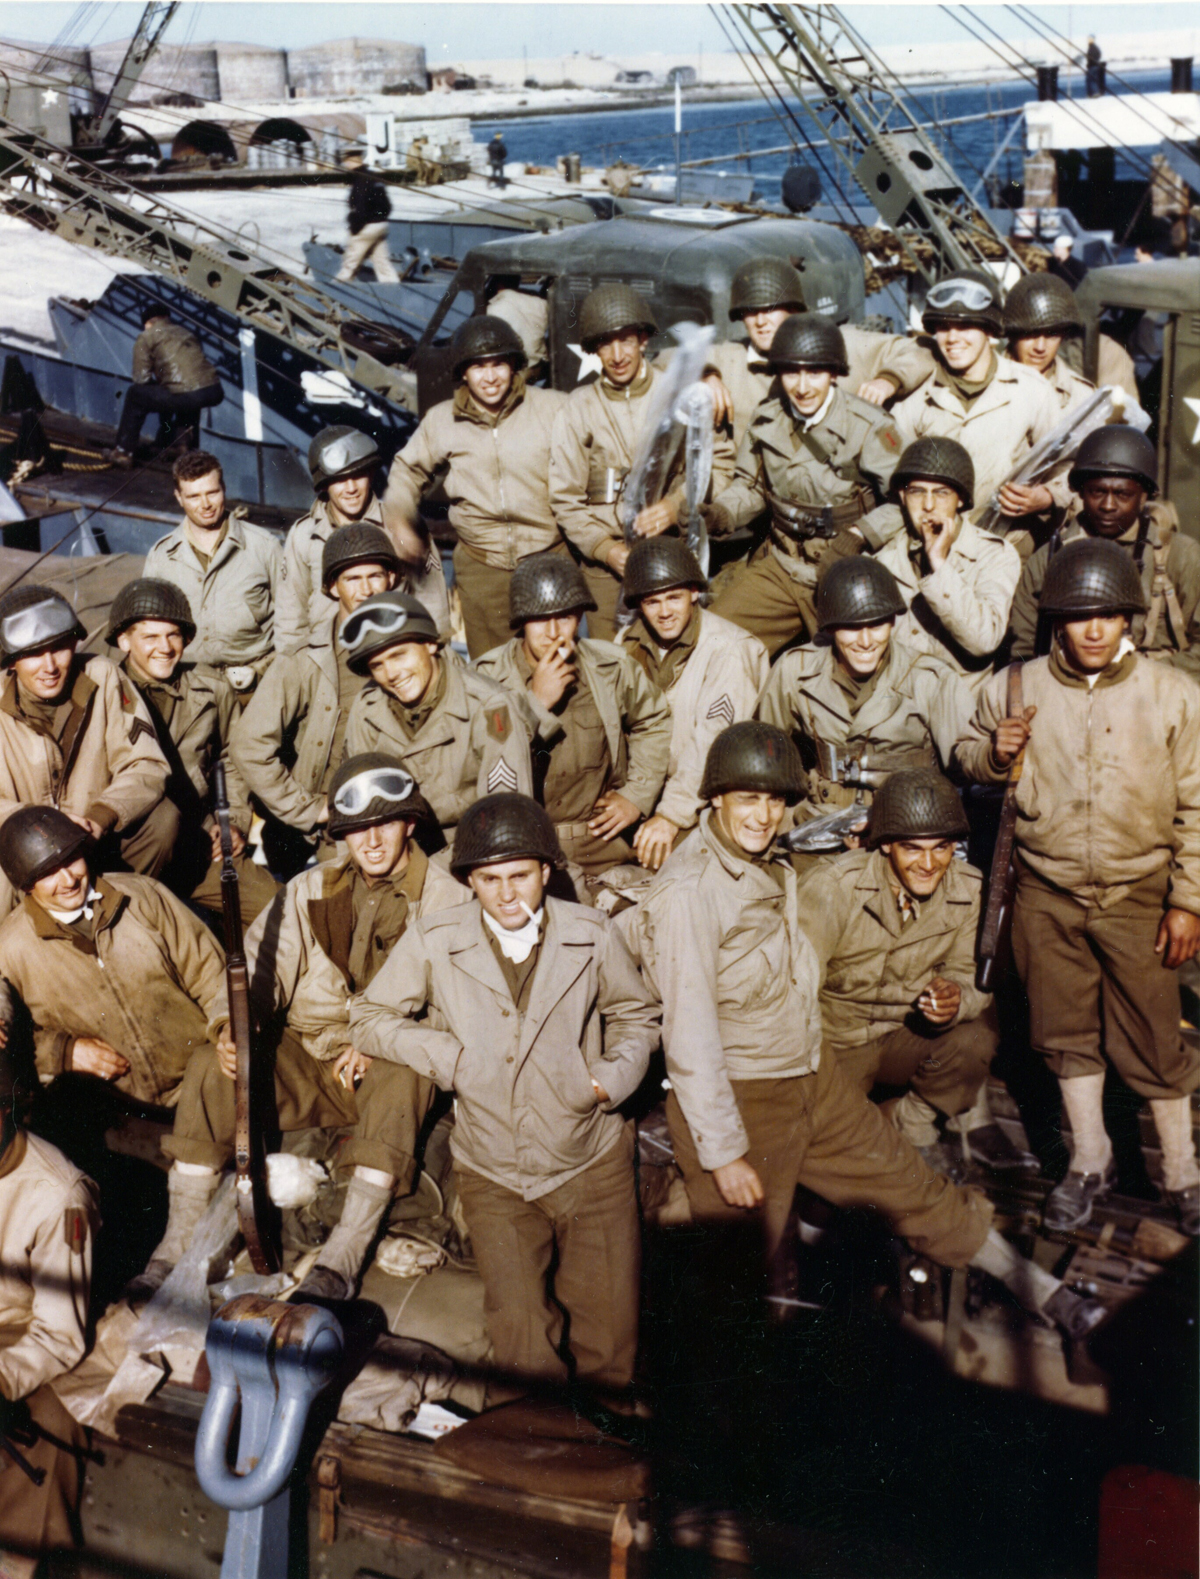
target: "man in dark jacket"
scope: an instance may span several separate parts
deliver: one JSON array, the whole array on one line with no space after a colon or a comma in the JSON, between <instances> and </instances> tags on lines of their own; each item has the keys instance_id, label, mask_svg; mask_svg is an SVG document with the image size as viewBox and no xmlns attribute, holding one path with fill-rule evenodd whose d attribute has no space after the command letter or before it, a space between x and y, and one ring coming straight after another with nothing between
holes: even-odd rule
<instances>
[{"instance_id":1,"label":"man in dark jacket","mask_svg":"<svg viewBox=\"0 0 1200 1579\"><path fill-rule=\"evenodd\" d=\"M132 368L133 381L126 394L114 446L107 456L114 464L126 468L131 466L146 415L153 411L159 414L158 446L161 450L181 436L178 424L182 418L185 430L198 420L201 410L221 403L225 395L217 371L207 359L194 333L172 320L165 304L153 301L143 310L143 329L134 346Z\"/></svg>"},{"instance_id":2,"label":"man in dark jacket","mask_svg":"<svg viewBox=\"0 0 1200 1579\"><path fill-rule=\"evenodd\" d=\"M342 266L335 278L339 281L352 280L364 262L370 260L377 282L395 284L400 282L388 252L388 221L391 211L391 204L385 186L366 170L362 153L356 150L345 157L343 165L351 174L348 207L348 226L350 237L344 252Z\"/></svg>"}]
</instances>

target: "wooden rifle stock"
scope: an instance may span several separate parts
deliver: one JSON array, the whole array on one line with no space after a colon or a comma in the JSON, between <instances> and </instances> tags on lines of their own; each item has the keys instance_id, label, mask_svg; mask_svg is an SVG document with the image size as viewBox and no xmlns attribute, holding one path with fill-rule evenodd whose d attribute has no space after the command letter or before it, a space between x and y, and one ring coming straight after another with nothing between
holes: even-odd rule
<instances>
[{"instance_id":1,"label":"wooden rifle stock","mask_svg":"<svg viewBox=\"0 0 1200 1579\"><path fill-rule=\"evenodd\" d=\"M224 764L218 762L214 769L214 807L218 821L222 854L221 884L230 1036L236 1048L236 1123L235 1136L237 1218L255 1271L263 1276L280 1271L281 1261L275 1228L275 1213L267 1191L264 1141L266 1116L259 1112L257 1072L254 1067L248 967L244 951L239 895L239 880L233 857L229 807Z\"/></svg>"},{"instance_id":2,"label":"wooden rifle stock","mask_svg":"<svg viewBox=\"0 0 1200 1579\"><path fill-rule=\"evenodd\" d=\"M979 939L977 985L980 991L992 992L1002 951L1011 926L1016 884L1015 849L1015 831L1017 811L1017 787L1023 770L1024 752L1024 747L1010 765L990 874L988 895ZM1023 708L1021 665L1015 662L1008 668L1006 716L1013 717Z\"/></svg>"}]
</instances>

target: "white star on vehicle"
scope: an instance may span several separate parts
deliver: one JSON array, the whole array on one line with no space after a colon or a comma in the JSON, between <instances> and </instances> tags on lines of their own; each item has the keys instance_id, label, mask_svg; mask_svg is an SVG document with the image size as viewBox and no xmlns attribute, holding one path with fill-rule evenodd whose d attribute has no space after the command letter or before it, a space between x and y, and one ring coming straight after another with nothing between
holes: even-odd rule
<instances>
[{"instance_id":1,"label":"white star on vehicle","mask_svg":"<svg viewBox=\"0 0 1200 1579\"><path fill-rule=\"evenodd\" d=\"M1184 398L1184 403L1193 413L1197 419L1197 425L1196 430L1191 441L1194 445L1200 443L1200 398Z\"/></svg>"},{"instance_id":2,"label":"white star on vehicle","mask_svg":"<svg viewBox=\"0 0 1200 1579\"><path fill-rule=\"evenodd\" d=\"M43 106L49 106L56 105L59 100L59 95L56 91L48 90L43 93Z\"/></svg>"},{"instance_id":3,"label":"white star on vehicle","mask_svg":"<svg viewBox=\"0 0 1200 1579\"><path fill-rule=\"evenodd\" d=\"M602 374L602 365L597 355L585 352L579 344L569 344L568 349L577 356L581 364L577 378L580 383L590 374L594 373L598 375Z\"/></svg>"}]
</instances>

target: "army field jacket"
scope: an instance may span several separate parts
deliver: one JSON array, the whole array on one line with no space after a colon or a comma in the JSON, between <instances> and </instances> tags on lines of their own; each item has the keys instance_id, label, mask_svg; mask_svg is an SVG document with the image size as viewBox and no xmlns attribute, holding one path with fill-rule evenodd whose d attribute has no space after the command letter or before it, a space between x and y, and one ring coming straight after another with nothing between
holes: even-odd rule
<instances>
[{"instance_id":1,"label":"army field jacket","mask_svg":"<svg viewBox=\"0 0 1200 1579\"><path fill-rule=\"evenodd\" d=\"M185 650L186 660L219 668L258 663L272 655L274 606L283 555L275 535L232 514L228 519L226 535L204 568L189 540L185 521L153 545L144 563L143 576L167 580L180 588L188 599L198 634Z\"/></svg>"}]
</instances>

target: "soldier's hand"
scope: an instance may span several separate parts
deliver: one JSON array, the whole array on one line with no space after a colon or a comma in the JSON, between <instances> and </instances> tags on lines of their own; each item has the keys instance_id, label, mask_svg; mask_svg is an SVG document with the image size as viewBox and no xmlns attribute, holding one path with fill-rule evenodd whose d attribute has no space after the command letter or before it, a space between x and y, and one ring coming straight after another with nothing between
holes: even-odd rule
<instances>
[{"instance_id":1,"label":"soldier's hand","mask_svg":"<svg viewBox=\"0 0 1200 1579\"><path fill-rule=\"evenodd\" d=\"M638 819L641 814L636 806L617 791L611 789L598 799L588 823L589 830L593 836L605 841L611 840Z\"/></svg>"},{"instance_id":2,"label":"soldier's hand","mask_svg":"<svg viewBox=\"0 0 1200 1579\"><path fill-rule=\"evenodd\" d=\"M370 1057L359 1052L354 1047L349 1047L338 1056L333 1066L334 1076L345 1089L352 1091L361 1081L373 1061Z\"/></svg>"},{"instance_id":3,"label":"soldier's hand","mask_svg":"<svg viewBox=\"0 0 1200 1579\"><path fill-rule=\"evenodd\" d=\"M756 1171L744 1157L713 1170L713 1181L724 1202L728 1205L750 1210L760 1206L766 1196L760 1179Z\"/></svg>"},{"instance_id":4,"label":"soldier's hand","mask_svg":"<svg viewBox=\"0 0 1200 1579\"><path fill-rule=\"evenodd\" d=\"M1167 968L1174 969L1195 958L1200 951L1200 917L1188 911L1173 907L1166 912L1158 930L1154 952L1163 954L1163 965Z\"/></svg>"},{"instance_id":5,"label":"soldier's hand","mask_svg":"<svg viewBox=\"0 0 1200 1579\"><path fill-rule=\"evenodd\" d=\"M833 563L842 558L859 556L867 546L862 535L855 527L849 527L840 531L828 543L817 562L817 577L818 583Z\"/></svg>"},{"instance_id":6,"label":"soldier's hand","mask_svg":"<svg viewBox=\"0 0 1200 1579\"><path fill-rule=\"evenodd\" d=\"M857 392L857 397L872 405L881 406L897 392L896 387L891 380L881 377L863 382Z\"/></svg>"},{"instance_id":7,"label":"soldier's hand","mask_svg":"<svg viewBox=\"0 0 1200 1579\"><path fill-rule=\"evenodd\" d=\"M643 824L633 839L633 847L641 865L651 871L657 871L671 852L679 831L676 825L663 816L656 815Z\"/></svg>"},{"instance_id":8,"label":"soldier's hand","mask_svg":"<svg viewBox=\"0 0 1200 1579\"><path fill-rule=\"evenodd\" d=\"M218 1063L222 1073L230 1080L236 1080L237 1072L237 1047L231 1036L229 1026L225 1025L218 1033L215 1047Z\"/></svg>"},{"instance_id":9,"label":"soldier's hand","mask_svg":"<svg viewBox=\"0 0 1200 1579\"><path fill-rule=\"evenodd\" d=\"M962 999L961 987L956 983L940 977L935 977L925 987L917 1000L917 1009L930 1024L937 1026L949 1025L959 1012Z\"/></svg>"},{"instance_id":10,"label":"soldier's hand","mask_svg":"<svg viewBox=\"0 0 1200 1579\"><path fill-rule=\"evenodd\" d=\"M662 534L676 523L677 509L674 500L667 499L646 507L638 513L634 521L634 532L640 537L654 537Z\"/></svg>"},{"instance_id":11,"label":"soldier's hand","mask_svg":"<svg viewBox=\"0 0 1200 1579\"><path fill-rule=\"evenodd\" d=\"M75 1071L93 1074L104 1080L116 1080L128 1072L130 1068L129 1060L103 1039L81 1036L74 1041L71 1054L71 1068Z\"/></svg>"},{"instance_id":12,"label":"soldier's hand","mask_svg":"<svg viewBox=\"0 0 1200 1579\"><path fill-rule=\"evenodd\" d=\"M734 413L733 401L731 395L720 376L715 371L706 375L702 381L712 394L714 402L714 427L718 429L727 423L732 424Z\"/></svg>"},{"instance_id":13,"label":"soldier's hand","mask_svg":"<svg viewBox=\"0 0 1200 1579\"><path fill-rule=\"evenodd\" d=\"M630 551L630 546L623 542L613 541L609 548L606 562L608 567L619 577L623 576Z\"/></svg>"},{"instance_id":14,"label":"soldier's hand","mask_svg":"<svg viewBox=\"0 0 1200 1579\"><path fill-rule=\"evenodd\" d=\"M593 1077L591 1083L598 1103L607 1103L610 1099L606 1089Z\"/></svg>"},{"instance_id":15,"label":"soldier's hand","mask_svg":"<svg viewBox=\"0 0 1200 1579\"><path fill-rule=\"evenodd\" d=\"M949 559L952 542L946 523L936 522L921 522L918 529L921 536L926 556L932 569L937 570Z\"/></svg>"},{"instance_id":16,"label":"soldier's hand","mask_svg":"<svg viewBox=\"0 0 1200 1579\"><path fill-rule=\"evenodd\" d=\"M231 825L231 849L234 860L243 855L246 847L246 838L239 829ZM223 855L219 826L210 829L211 856L214 861L222 861Z\"/></svg>"},{"instance_id":17,"label":"soldier's hand","mask_svg":"<svg viewBox=\"0 0 1200 1579\"><path fill-rule=\"evenodd\" d=\"M1043 513L1053 508L1054 500L1049 489L1043 485L1029 485L1006 483L999 490L998 497L1001 509L1005 515L1014 516Z\"/></svg>"},{"instance_id":18,"label":"soldier's hand","mask_svg":"<svg viewBox=\"0 0 1200 1579\"><path fill-rule=\"evenodd\" d=\"M103 836L104 830L100 824L94 820L81 815L69 813L65 813L70 820L88 832L93 839L99 839Z\"/></svg>"},{"instance_id":19,"label":"soldier's hand","mask_svg":"<svg viewBox=\"0 0 1200 1579\"><path fill-rule=\"evenodd\" d=\"M573 644L559 643L540 660L533 670L528 686L531 693L544 708L551 709L559 702L567 690L577 681L577 671L573 661L575 653Z\"/></svg>"},{"instance_id":20,"label":"soldier's hand","mask_svg":"<svg viewBox=\"0 0 1200 1579\"><path fill-rule=\"evenodd\" d=\"M1035 705L1023 709L1021 715L1005 718L998 724L993 732L992 754L1000 767L1007 768L1023 749L1031 734L1030 725L1037 711Z\"/></svg>"}]
</instances>

